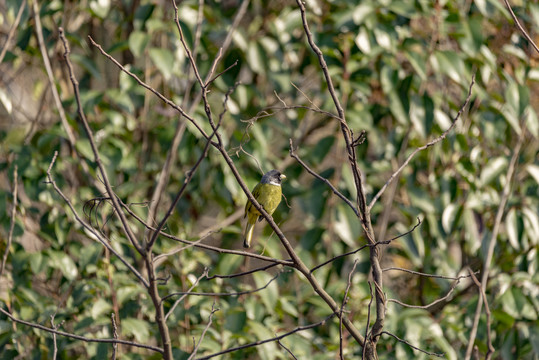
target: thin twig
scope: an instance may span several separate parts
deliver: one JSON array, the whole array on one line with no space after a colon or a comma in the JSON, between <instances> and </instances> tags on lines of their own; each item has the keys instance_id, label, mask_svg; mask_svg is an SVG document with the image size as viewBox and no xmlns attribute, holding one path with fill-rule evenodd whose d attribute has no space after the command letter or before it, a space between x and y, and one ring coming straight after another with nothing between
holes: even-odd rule
<instances>
[{"instance_id":1,"label":"thin twig","mask_svg":"<svg viewBox=\"0 0 539 360\"><path fill-rule=\"evenodd\" d=\"M185 294L175 301L173 305L166 314L165 317L165 321L168 320L169 316L173 313L175 309L192 290L197 286L200 281L201 280L205 277L207 278L208 273L208 269L205 269L202 275L198 277L192 285L188 290L186 294ZM160 301L164 301L165 299L164 298Z\"/></svg>"},{"instance_id":2,"label":"thin twig","mask_svg":"<svg viewBox=\"0 0 539 360\"><path fill-rule=\"evenodd\" d=\"M57 344L57 338L56 333L53 333L53 360L56 360L57 356L58 349ZM54 330L56 330L59 328L60 324L59 325L55 325L54 322L55 314L51 314L53 315L50 315L50 319L51 325Z\"/></svg>"},{"instance_id":3,"label":"thin twig","mask_svg":"<svg viewBox=\"0 0 539 360\"><path fill-rule=\"evenodd\" d=\"M26 6L26 0L23 0L20 6L16 17L14 22L11 27L9 32L5 43L0 54L0 63L2 63L5 55L6 54L9 47L11 41L17 29L21 19L24 9Z\"/></svg>"},{"instance_id":4,"label":"thin twig","mask_svg":"<svg viewBox=\"0 0 539 360\"><path fill-rule=\"evenodd\" d=\"M0 269L0 276L2 276L4 272L12 242L15 222L16 210L17 206L18 188L18 165L15 165L13 175L12 205L10 225L6 247L3 254L2 263Z\"/></svg>"},{"instance_id":5,"label":"thin twig","mask_svg":"<svg viewBox=\"0 0 539 360\"><path fill-rule=\"evenodd\" d=\"M439 303L444 301L449 298L460 281L459 277L450 288L447 294L443 297L436 300L429 304L421 306L419 305L413 305L404 303L396 299L387 299L387 302L391 302L396 303L404 307L418 309L427 309Z\"/></svg>"},{"instance_id":6,"label":"thin twig","mask_svg":"<svg viewBox=\"0 0 539 360\"><path fill-rule=\"evenodd\" d=\"M410 162L417 153L430 147L445 139L449 133L455 127L458 120L461 116L470 101L473 87L475 83L475 74L474 72L471 82L469 86L467 97L454 118L450 127L443 132L440 136L436 138L424 145L415 149L408 157L398 169L393 173L384 185L373 198L368 206L368 210L370 211L376 202L387 188L390 184Z\"/></svg>"},{"instance_id":7,"label":"thin twig","mask_svg":"<svg viewBox=\"0 0 539 360\"><path fill-rule=\"evenodd\" d=\"M62 125L65 131L72 150L75 150L76 139L72 129L67 120L66 114L65 114L55 81L51 64L48 55L42 31L42 28L39 14L40 10L38 5L37 0L33 0L33 13L35 24L35 29L37 36L38 43L48 78L50 86L58 113L60 117Z\"/></svg>"},{"instance_id":8,"label":"thin twig","mask_svg":"<svg viewBox=\"0 0 539 360\"><path fill-rule=\"evenodd\" d=\"M199 340L190 356L189 356L188 360L192 360L196 354L202 341L205 336L205 335L212 323L213 315L216 312L220 310L219 308L215 308L215 304L216 304L215 300L214 300L210 314L208 323L204 329Z\"/></svg>"},{"instance_id":9,"label":"thin twig","mask_svg":"<svg viewBox=\"0 0 539 360\"><path fill-rule=\"evenodd\" d=\"M114 193L106 171L98 151L96 143L93 134L83 110L78 81L75 76L73 66L70 59L70 48L64 32L64 28L59 28L59 35L64 47L64 57L67 66L75 97L79 119L85 130L89 142L103 182L107 192L112 202L116 215L119 219L126 236L138 252L142 255L144 254L144 248L139 244L137 239L129 225L125 214L121 211L121 207Z\"/></svg>"},{"instance_id":10,"label":"thin twig","mask_svg":"<svg viewBox=\"0 0 539 360\"><path fill-rule=\"evenodd\" d=\"M114 339L118 339L118 331L116 322L115 318L115 314L113 311L111 314L111 320L113 332L113 337ZM119 344L115 343L114 342L112 351L112 355L111 359L113 360L116 360L116 357L118 345Z\"/></svg>"},{"instance_id":11,"label":"thin twig","mask_svg":"<svg viewBox=\"0 0 539 360\"><path fill-rule=\"evenodd\" d=\"M90 338L69 333L62 331L56 330L39 324L33 323L27 321L21 320L17 318L7 311L0 307L0 312L5 315L13 321L17 323L58 335L86 342L93 343L91 342L100 343L121 344L145 349L150 350L161 353L163 353L163 349L154 346L143 344L135 343L135 342L118 339L102 339Z\"/></svg>"},{"instance_id":12,"label":"thin twig","mask_svg":"<svg viewBox=\"0 0 539 360\"><path fill-rule=\"evenodd\" d=\"M483 302L485 306L485 310L487 323L487 340L488 350L484 360L490 360L492 356L495 351L495 349L492 343L491 330L491 314L489 306L487 297L485 292L481 286L481 284L473 272L469 269L470 276L475 284L478 288L480 292Z\"/></svg>"},{"instance_id":13,"label":"thin twig","mask_svg":"<svg viewBox=\"0 0 539 360\"><path fill-rule=\"evenodd\" d=\"M513 10L512 9L508 0L503 0L518 28L522 33L527 40L531 43L535 50L539 53L539 48L535 43L531 37L520 23Z\"/></svg>"},{"instance_id":14,"label":"thin twig","mask_svg":"<svg viewBox=\"0 0 539 360\"><path fill-rule=\"evenodd\" d=\"M224 350L220 352L199 358L196 360L205 360L221 355L240 350L247 348L252 347L258 346L266 343L280 340L286 337L295 333L313 328L323 325L337 314L332 314L320 322L313 324L298 327L293 330L281 335L268 339L258 341L247 344L242 345Z\"/></svg>"},{"instance_id":15,"label":"thin twig","mask_svg":"<svg viewBox=\"0 0 539 360\"><path fill-rule=\"evenodd\" d=\"M376 247L380 245L387 245L396 240L411 233L421 224L421 219L417 218L418 222L412 229L391 239L377 242L373 244L368 243L356 249L343 254L338 255L316 266L311 269L311 273L320 268L336 260L356 253L364 249L370 247L368 248Z\"/></svg>"},{"instance_id":16,"label":"thin twig","mask_svg":"<svg viewBox=\"0 0 539 360\"><path fill-rule=\"evenodd\" d=\"M370 294L370 298L368 306L367 318L366 322L365 331L365 342L367 343L370 341L368 336L369 332L370 321L371 311L371 307L374 297L371 281L368 281L369 288ZM367 346L366 343L364 347L363 345L362 354L362 360L366 359L365 358Z\"/></svg>"},{"instance_id":17,"label":"thin twig","mask_svg":"<svg viewBox=\"0 0 539 360\"><path fill-rule=\"evenodd\" d=\"M68 206L73 214L77 222L81 225L94 236L97 240L120 260L141 282L146 287L150 286L149 285L148 281L119 253L111 246L109 242L101 233L97 231L89 224L84 221L78 214L70 200L66 196L60 189L57 185L51 174L52 168L55 162L58 155L56 150L47 171L47 183L51 184L55 190L60 196Z\"/></svg>"},{"instance_id":18,"label":"thin twig","mask_svg":"<svg viewBox=\"0 0 539 360\"><path fill-rule=\"evenodd\" d=\"M228 293L224 292L220 293L213 293L191 292L175 292L165 296L161 299L164 301L172 297L180 295L199 296L239 296L258 292L267 288L272 282L278 278L281 273L278 273L263 286L256 289L237 292Z\"/></svg>"},{"instance_id":19,"label":"thin twig","mask_svg":"<svg viewBox=\"0 0 539 360\"><path fill-rule=\"evenodd\" d=\"M171 107L192 123L203 136L208 139L209 135L198 125L194 118L193 118L181 107L173 102L149 85L143 81L136 75L128 70L120 63L116 59L110 55L97 43L89 35L89 39L92 45L96 47L100 52L112 62L122 71L128 75L136 81L139 85L148 90L158 97L158 98Z\"/></svg>"},{"instance_id":20,"label":"thin twig","mask_svg":"<svg viewBox=\"0 0 539 360\"><path fill-rule=\"evenodd\" d=\"M464 275L456 277L447 276L443 275L431 274L420 272L415 271L398 267L388 267L390 268L386 268L382 269L383 272L390 271L394 270L401 271L413 274L431 278L437 278L451 280L459 280L465 278L470 277L470 275ZM477 271L473 274L475 274L479 273L479 271Z\"/></svg>"},{"instance_id":21,"label":"thin twig","mask_svg":"<svg viewBox=\"0 0 539 360\"><path fill-rule=\"evenodd\" d=\"M249 270L244 272L228 275L218 275L218 274L207 277L207 280L210 280L216 278L226 279L238 277L248 275L259 271L263 271L281 264L275 263L273 263L268 265Z\"/></svg>"},{"instance_id":22,"label":"thin twig","mask_svg":"<svg viewBox=\"0 0 539 360\"><path fill-rule=\"evenodd\" d=\"M507 171L506 182L503 189L496 215L494 224L488 244L487 253L484 261L483 270L481 281L481 289L486 292L487 283L491 264L493 257L498 235L506 204L510 195L513 176L520 153L521 148L525 137L523 130L513 151L513 154ZM473 346L474 345L482 307L482 301L477 301L476 310L474 317L474 321L471 329L470 338L467 348L465 360L469 360L472 354Z\"/></svg>"},{"instance_id":23,"label":"thin twig","mask_svg":"<svg viewBox=\"0 0 539 360\"><path fill-rule=\"evenodd\" d=\"M252 257L261 260L276 264L285 265L285 266L294 267L294 262L291 260L284 260L273 258L244 251L227 249L217 247L201 243L194 242L187 240L179 238L161 231L160 235L166 238L185 244L189 245L193 245L194 247L212 251L222 254L224 253L242 256ZM149 225L135 213L125 204L122 203L122 205L129 215L135 219L147 228L155 232L155 228Z\"/></svg>"},{"instance_id":24,"label":"thin twig","mask_svg":"<svg viewBox=\"0 0 539 360\"><path fill-rule=\"evenodd\" d=\"M359 217L359 212L357 208L353 205L351 201L346 198L341 192L333 186L329 180L321 176L314 171L306 164L300 159L296 152L297 148L294 151L292 140L290 137L289 142L289 150L290 156L294 158L305 170L313 176L326 184L333 192L335 194L340 198L353 210L355 214Z\"/></svg>"},{"instance_id":25,"label":"thin twig","mask_svg":"<svg viewBox=\"0 0 539 360\"><path fill-rule=\"evenodd\" d=\"M288 347L285 346L280 340L279 338L277 341L277 342L281 347L285 349L285 351L286 351L296 360L297 360L297 358Z\"/></svg>"},{"instance_id":26,"label":"thin twig","mask_svg":"<svg viewBox=\"0 0 539 360\"><path fill-rule=\"evenodd\" d=\"M428 355L442 358L446 357L444 353L439 353L429 352L425 350L419 348L413 345L407 341L403 339L402 339L395 335L387 331L384 331L380 333L380 335L385 334L386 334L394 338L398 341L403 343L409 346L413 349L419 351Z\"/></svg>"},{"instance_id":27,"label":"thin twig","mask_svg":"<svg viewBox=\"0 0 539 360\"><path fill-rule=\"evenodd\" d=\"M344 309L348 301L348 295L351 285L352 280L352 276L356 268L358 263L358 259L355 259L351 271L349 272L347 285L342 302L339 314L339 353L341 360L344 360L343 347L343 337L342 320Z\"/></svg>"}]
</instances>

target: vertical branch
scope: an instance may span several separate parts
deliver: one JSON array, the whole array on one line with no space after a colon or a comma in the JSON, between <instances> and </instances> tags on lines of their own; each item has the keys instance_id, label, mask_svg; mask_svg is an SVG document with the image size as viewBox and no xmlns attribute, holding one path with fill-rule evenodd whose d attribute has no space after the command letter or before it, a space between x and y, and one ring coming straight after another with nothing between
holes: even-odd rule
<instances>
[{"instance_id":1,"label":"vertical branch","mask_svg":"<svg viewBox=\"0 0 539 360\"><path fill-rule=\"evenodd\" d=\"M98 152L97 146L85 115L83 109L80 97L80 92L78 84L78 81L75 76L73 67L69 58L70 50L69 45L65 36L63 28L59 28L59 34L64 46L64 57L68 69L76 100L79 117L88 137L94 157L94 159L98 166L100 172L107 192L113 205L114 212L119 218L126 235L132 244L141 255L144 255L144 249L138 242L134 234L127 221L127 219L111 186L109 179Z\"/></svg>"},{"instance_id":2,"label":"vertical branch","mask_svg":"<svg viewBox=\"0 0 539 360\"><path fill-rule=\"evenodd\" d=\"M10 225L6 247L3 255L2 262L0 269L0 276L2 276L5 269L6 264L12 242L15 220L17 204L18 188L18 167L19 166L15 165L13 176L12 206L11 213L11 218Z\"/></svg>"},{"instance_id":3,"label":"vertical branch","mask_svg":"<svg viewBox=\"0 0 539 360\"><path fill-rule=\"evenodd\" d=\"M21 19L24 9L26 6L26 0L23 0L20 6L16 17L14 23L13 23L9 32L5 43L0 53L0 64L2 63L6 53L9 47L9 45L17 29Z\"/></svg>"},{"instance_id":4,"label":"vertical branch","mask_svg":"<svg viewBox=\"0 0 539 360\"><path fill-rule=\"evenodd\" d=\"M363 181L356 160L355 146L357 145L357 141L353 139L353 134L346 121L344 110L339 100L326 63L322 52L313 39L313 35L309 27L304 3L300 0L296 0L297 4L300 9L303 26L308 42L310 46L317 56L328 87L328 89L340 119L341 130L346 146L349 162L353 175L357 193L356 199L361 225L370 245L376 242L370 218L370 212L366 202L366 198L363 187ZM376 334L380 334L383 328L385 316L385 296L383 292L382 273L381 267L379 262L380 254L379 248L374 246L370 248L370 255L376 300L376 319L372 332L373 336L371 340L367 342L363 345L372 344L372 351L367 352L369 358L376 358L376 343L379 337Z\"/></svg>"},{"instance_id":5,"label":"vertical branch","mask_svg":"<svg viewBox=\"0 0 539 360\"><path fill-rule=\"evenodd\" d=\"M48 56L42 31L42 28L39 14L40 10L38 5L37 0L33 0L33 9L35 25L35 29L40 50L48 78L50 87L52 92L56 107L60 117L62 125L66 133L72 151L76 150L75 149L76 138L67 120L55 82L51 64Z\"/></svg>"},{"instance_id":6,"label":"vertical branch","mask_svg":"<svg viewBox=\"0 0 539 360\"><path fill-rule=\"evenodd\" d=\"M481 280L481 291L486 292L490 266L492 261L497 238L499 231L506 204L510 195L513 176L522 144L523 144L525 131L523 130L514 149L512 157L507 171L506 180L495 219L494 225L488 245L486 258L485 258ZM465 360L470 360L476 336L483 302L478 300L468 346L466 351Z\"/></svg>"}]
</instances>

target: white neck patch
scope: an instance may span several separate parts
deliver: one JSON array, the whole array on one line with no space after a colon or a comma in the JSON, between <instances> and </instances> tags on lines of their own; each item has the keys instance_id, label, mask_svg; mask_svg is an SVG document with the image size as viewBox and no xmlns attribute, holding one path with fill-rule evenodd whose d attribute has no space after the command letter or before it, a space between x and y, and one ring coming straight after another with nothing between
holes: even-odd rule
<instances>
[{"instance_id":1,"label":"white neck patch","mask_svg":"<svg viewBox=\"0 0 539 360\"><path fill-rule=\"evenodd\" d=\"M273 181L270 181L269 184L272 185L277 186L281 186L281 184Z\"/></svg>"}]
</instances>

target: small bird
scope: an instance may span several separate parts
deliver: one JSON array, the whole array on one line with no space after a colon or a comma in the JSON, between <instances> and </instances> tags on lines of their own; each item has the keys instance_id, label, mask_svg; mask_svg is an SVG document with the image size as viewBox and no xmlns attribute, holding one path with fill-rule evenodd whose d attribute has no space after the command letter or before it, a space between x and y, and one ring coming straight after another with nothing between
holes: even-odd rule
<instances>
[{"instance_id":1,"label":"small bird","mask_svg":"<svg viewBox=\"0 0 539 360\"><path fill-rule=\"evenodd\" d=\"M269 215L272 215L281 201L282 193L281 185L282 181L287 176L274 169L264 174L260 182L255 187L252 192L253 196ZM263 218L260 213L252 203L248 200L245 207L245 213L244 217L247 217L247 221L244 234L244 248L249 248L251 243L254 228L257 218L260 222Z\"/></svg>"}]
</instances>

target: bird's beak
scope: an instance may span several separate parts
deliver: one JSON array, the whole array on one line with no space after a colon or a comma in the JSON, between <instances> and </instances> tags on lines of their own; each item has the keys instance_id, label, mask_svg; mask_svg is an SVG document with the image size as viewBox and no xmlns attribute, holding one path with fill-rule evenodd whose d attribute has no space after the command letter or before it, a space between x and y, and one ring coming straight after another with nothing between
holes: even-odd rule
<instances>
[{"instance_id":1,"label":"bird's beak","mask_svg":"<svg viewBox=\"0 0 539 360\"><path fill-rule=\"evenodd\" d=\"M282 179L286 179L286 176L283 174L281 174L280 177Z\"/></svg>"}]
</instances>

